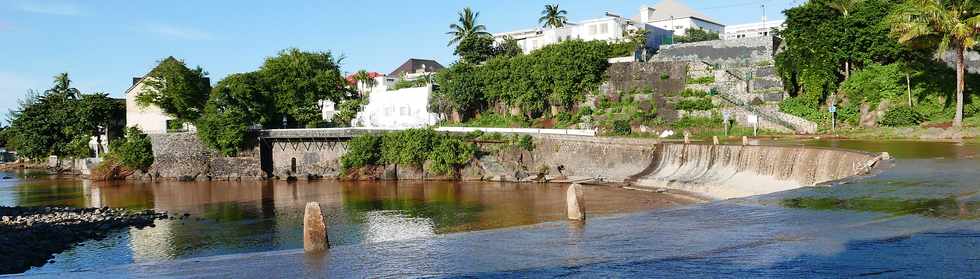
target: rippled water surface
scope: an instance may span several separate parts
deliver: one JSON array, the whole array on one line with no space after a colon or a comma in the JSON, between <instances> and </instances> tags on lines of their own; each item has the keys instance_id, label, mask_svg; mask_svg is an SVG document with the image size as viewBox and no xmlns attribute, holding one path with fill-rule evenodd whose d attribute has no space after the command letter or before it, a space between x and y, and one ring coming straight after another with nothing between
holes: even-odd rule
<instances>
[{"instance_id":1,"label":"rippled water surface","mask_svg":"<svg viewBox=\"0 0 980 279\"><path fill-rule=\"evenodd\" d=\"M560 185L536 184L422 182L373 182L345 183L333 181L303 182L166 182L150 183L128 182L107 184L64 178L49 177L39 173L3 174L18 178L0 182L0 205L45 206L152 208L180 216L186 213L190 217L158 221L155 228L122 230L114 233L107 239L88 242L56 256L54 262L28 272L49 272L94 269L115 265L251 252L302 248L302 219L305 202L319 201L328 221L329 234L332 245L345 245L409 239L447 233L524 225L556 220L564 215L564 187ZM661 194L600 187L587 187L589 213L600 215L630 212L674 205L678 200Z\"/></svg>"},{"instance_id":2,"label":"rippled water surface","mask_svg":"<svg viewBox=\"0 0 980 279\"><path fill-rule=\"evenodd\" d=\"M360 206L346 206L347 191L356 192L365 188L343 184L320 198L330 212L331 232L349 230L348 245L334 247L325 255L309 256L300 249L191 259L155 264L120 266L69 274L81 277L162 277L177 276L255 277L257 273L288 277L474 277L691 278L752 278L756 277L813 278L883 277L888 278L976 278L980 269L980 148L977 144L855 141L768 141L763 144L802 145L856 149L871 152L888 152L897 159L871 175L828 186L808 187L765 195L589 219L588 223L550 222L528 227L501 227L560 219L561 186L483 184L425 187L410 192L426 197L451 196L434 194L458 191L466 198L455 198L441 210L399 209L393 220L384 202L376 202L375 210L359 211ZM234 231L191 230L226 219L207 217L197 225L175 226L185 221L176 220L148 231L162 236L145 238L168 243L195 243L203 247L226 238L235 243L264 243L299 235L289 232L280 217L298 224L299 220L275 209L275 217L242 218L233 228L256 226L271 233L235 235ZM262 186L246 211L260 216L266 207L299 208L294 192L305 193L303 184ZM647 207L645 193L592 188L589 197L609 197L608 204L634 209ZM104 243L110 250L162 252L152 247L172 246L134 241L140 233L130 231L117 240L120 244ZM401 235L389 231L421 232L416 235L467 230L475 228L501 228L395 241L367 242L368 236ZM157 189L152 200L155 208L167 208L177 194ZM45 190L40 200L78 202L56 190ZM194 250L177 258L218 254L208 249ZM203 205L188 206L193 216L209 216ZM263 207L265 188L272 188L274 205ZM387 229L371 230L372 222L386 224ZM482 206L470 207L462 200L479 200ZM30 198L3 199L3 203L26 201ZM409 216L427 216L417 223ZM275 227L260 221L274 219ZM208 200L221 200L216 193ZM385 186L369 189L390 189Z\"/></svg>"}]
</instances>

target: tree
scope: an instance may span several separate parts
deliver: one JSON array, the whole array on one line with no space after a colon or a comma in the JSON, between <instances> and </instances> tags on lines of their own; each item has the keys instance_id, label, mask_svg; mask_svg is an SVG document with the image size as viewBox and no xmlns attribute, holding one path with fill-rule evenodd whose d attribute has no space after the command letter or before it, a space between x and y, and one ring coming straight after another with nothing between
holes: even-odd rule
<instances>
[{"instance_id":1,"label":"tree","mask_svg":"<svg viewBox=\"0 0 980 279\"><path fill-rule=\"evenodd\" d=\"M896 7L889 18L892 28L892 34L897 37L899 42L911 45L927 45L933 47L941 56L950 50L955 51L956 69L956 110L953 122L954 127L962 127L965 80L965 52L978 44L977 38L980 33L980 6L971 1L951 0L909 0Z\"/></svg>"},{"instance_id":2,"label":"tree","mask_svg":"<svg viewBox=\"0 0 980 279\"><path fill-rule=\"evenodd\" d=\"M80 94L79 90L70 86L71 82L70 78L68 77L68 73L61 73L53 77L55 78L54 87L44 92L49 95L56 95L65 98L73 99L77 98Z\"/></svg>"},{"instance_id":3,"label":"tree","mask_svg":"<svg viewBox=\"0 0 980 279\"><path fill-rule=\"evenodd\" d=\"M144 79L145 87L136 97L137 103L142 106L155 105L159 107L167 114L183 122L194 122L201 116L211 88L207 74L200 66L194 69L190 69L181 61L171 56L160 61L157 67L152 70Z\"/></svg>"},{"instance_id":4,"label":"tree","mask_svg":"<svg viewBox=\"0 0 980 279\"><path fill-rule=\"evenodd\" d=\"M495 52L493 45L493 38L486 36L471 36L463 39L457 46L454 54L459 56L461 60L473 64L478 64L483 62L494 56Z\"/></svg>"},{"instance_id":5,"label":"tree","mask_svg":"<svg viewBox=\"0 0 980 279\"><path fill-rule=\"evenodd\" d=\"M97 144L101 148L103 143L101 135L105 135L110 140L114 138L122 136L123 131L125 124L123 121L126 113L124 101L114 99L110 97L105 93L95 93L93 94L82 94L78 100L75 109L75 117L72 134L79 135L84 139L84 145L87 150L88 147L89 137L95 136Z\"/></svg>"},{"instance_id":6,"label":"tree","mask_svg":"<svg viewBox=\"0 0 980 279\"><path fill-rule=\"evenodd\" d=\"M338 63L334 59L330 52L308 52L293 48L279 52L278 56L267 58L258 72L272 94L277 111L284 115L292 123L296 122L304 124L308 127L313 127L323 122L321 111L320 100L330 100L337 104L352 94L347 85L347 81L341 74Z\"/></svg>"},{"instance_id":7,"label":"tree","mask_svg":"<svg viewBox=\"0 0 980 279\"><path fill-rule=\"evenodd\" d=\"M457 23L451 24L449 25L450 31L445 34L453 36L452 37L447 45L452 45L460 42L464 39L472 36L481 37L491 37L490 33L486 32L486 26L476 23L480 12L473 12L468 6L458 13L458 18Z\"/></svg>"},{"instance_id":8,"label":"tree","mask_svg":"<svg viewBox=\"0 0 980 279\"><path fill-rule=\"evenodd\" d=\"M358 71L354 74L354 80L358 83L363 83L368 89L369 90L377 85L377 81L375 79L370 73L363 69Z\"/></svg>"},{"instance_id":9,"label":"tree","mask_svg":"<svg viewBox=\"0 0 980 279\"><path fill-rule=\"evenodd\" d=\"M558 4L553 5L547 4L544 8L541 13L542 16L539 19L539 24L543 24L542 27L545 28L551 27L554 28L560 28L565 26L567 22L567 16L566 18L567 11L560 9Z\"/></svg>"},{"instance_id":10,"label":"tree","mask_svg":"<svg viewBox=\"0 0 980 279\"><path fill-rule=\"evenodd\" d=\"M464 62L458 62L436 74L436 82L440 85L438 90L433 95L431 105L434 111L450 112L453 121L460 121L467 116L476 111L480 108L483 101L481 89L482 85L477 75L477 67L471 64Z\"/></svg>"},{"instance_id":11,"label":"tree","mask_svg":"<svg viewBox=\"0 0 980 279\"><path fill-rule=\"evenodd\" d=\"M850 12L858 6L863 0L828 0L827 5L841 13L845 19L850 16ZM844 74L846 79L850 74L850 59L847 57L844 61L845 65L845 69Z\"/></svg>"},{"instance_id":12,"label":"tree","mask_svg":"<svg viewBox=\"0 0 980 279\"><path fill-rule=\"evenodd\" d=\"M686 35L682 36L676 36L674 39L675 42L680 43L687 43L704 41L717 40L720 38L718 33L705 30L698 28L689 28L685 30Z\"/></svg>"},{"instance_id":13,"label":"tree","mask_svg":"<svg viewBox=\"0 0 980 279\"><path fill-rule=\"evenodd\" d=\"M249 126L257 124L264 126L275 126L282 116L276 110L272 99L257 73L251 72L230 75L219 82L212 91L203 115L197 122L197 128L198 137L208 146L226 155L234 155L244 145Z\"/></svg>"},{"instance_id":14,"label":"tree","mask_svg":"<svg viewBox=\"0 0 980 279\"><path fill-rule=\"evenodd\" d=\"M510 36L506 36L503 40L496 45L493 50L494 56L502 56L511 57L523 54L523 52L516 39Z\"/></svg>"}]
</instances>

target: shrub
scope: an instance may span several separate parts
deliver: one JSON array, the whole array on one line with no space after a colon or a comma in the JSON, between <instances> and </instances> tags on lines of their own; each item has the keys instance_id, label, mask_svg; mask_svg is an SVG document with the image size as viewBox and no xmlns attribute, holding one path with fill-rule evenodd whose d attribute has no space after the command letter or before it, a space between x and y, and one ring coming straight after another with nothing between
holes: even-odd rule
<instances>
[{"instance_id":1,"label":"shrub","mask_svg":"<svg viewBox=\"0 0 980 279\"><path fill-rule=\"evenodd\" d=\"M681 96L684 97L704 97L708 96L708 92L702 90L687 88L681 92Z\"/></svg>"},{"instance_id":2,"label":"shrub","mask_svg":"<svg viewBox=\"0 0 980 279\"><path fill-rule=\"evenodd\" d=\"M672 125L673 129L696 128L716 128L723 127L724 124L722 119L719 117L697 117L685 116L675 121Z\"/></svg>"},{"instance_id":3,"label":"shrub","mask_svg":"<svg viewBox=\"0 0 980 279\"><path fill-rule=\"evenodd\" d=\"M149 137L138 128L131 127L126 130L125 139L115 142L113 147L107 157L108 157L129 169L134 170L140 170L147 171L154 161L152 147L152 143Z\"/></svg>"},{"instance_id":4,"label":"shrub","mask_svg":"<svg viewBox=\"0 0 980 279\"><path fill-rule=\"evenodd\" d=\"M421 166L427 157L427 153L431 150L434 142L438 134L434 131L430 129L408 129L402 131L385 133L382 140L381 157L384 163L389 164L396 164Z\"/></svg>"},{"instance_id":5,"label":"shrub","mask_svg":"<svg viewBox=\"0 0 980 279\"><path fill-rule=\"evenodd\" d=\"M614 120L612 123L612 130L613 134L618 135L627 135L631 134L632 129L628 120L624 120L620 119L622 120Z\"/></svg>"},{"instance_id":6,"label":"shrub","mask_svg":"<svg viewBox=\"0 0 980 279\"><path fill-rule=\"evenodd\" d=\"M521 135L519 136L515 135L516 140L514 144L519 148L520 148L527 151L533 151L535 147L532 136L526 135Z\"/></svg>"},{"instance_id":7,"label":"shrub","mask_svg":"<svg viewBox=\"0 0 980 279\"><path fill-rule=\"evenodd\" d=\"M375 165L379 163L381 158L380 154L378 152L380 149L381 138L373 135L363 135L352 138L347 145L347 152L341 156L340 161L341 167L344 171L369 165Z\"/></svg>"},{"instance_id":8,"label":"shrub","mask_svg":"<svg viewBox=\"0 0 980 279\"><path fill-rule=\"evenodd\" d=\"M714 83L715 79L714 76L704 76L706 77L692 78L688 79L687 82L689 84L710 84Z\"/></svg>"},{"instance_id":9,"label":"shrub","mask_svg":"<svg viewBox=\"0 0 980 279\"><path fill-rule=\"evenodd\" d=\"M430 163L428 171L437 174L446 174L469 162L476 152L476 149L473 144L465 142L457 138L449 136L441 136L437 142L433 147L431 152L428 152L428 159Z\"/></svg>"},{"instance_id":10,"label":"shrub","mask_svg":"<svg viewBox=\"0 0 980 279\"><path fill-rule=\"evenodd\" d=\"M922 117L919 113L912 109L904 106L893 108L886 112L883 118L878 122L881 124L887 126L910 126L917 125L924 121L924 117Z\"/></svg>"},{"instance_id":11,"label":"shrub","mask_svg":"<svg viewBox=\"0 0 980 279\"><path fill-rule=\"evenodd\" d=\"M881 100L890 100L905 94L907 90L905 76L898 64L883 65L874 64L855 72L846 80L842 83L840 87L847 95L850 102L862 103L863 102L875 107L879 104Z\"/></svg>"},{"instance_id":12,"label":"shrub","mask_svg":"<svg viewBox=\"0 0 980 279\"><path fill-rule=\"evenodd\" d=\"M699 98L697 99L685 99L681 100L675 105L675 109L680 110L694 111L709 110L716 108L709 98Z\"/></svg>"}]
</instances>

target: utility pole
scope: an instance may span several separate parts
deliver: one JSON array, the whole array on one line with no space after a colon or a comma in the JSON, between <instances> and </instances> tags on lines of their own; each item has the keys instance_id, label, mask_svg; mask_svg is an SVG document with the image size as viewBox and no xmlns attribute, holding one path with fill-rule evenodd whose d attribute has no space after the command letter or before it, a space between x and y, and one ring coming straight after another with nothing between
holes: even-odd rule
<instances>
[{"instance_id":1,"label":"utility pole","mask_svg":"<svg viewBox=\"0 0 980 279\"><path fill-rule=\"evenodd\" d=\"M762 29L764 33L762 34L768 35L768 32L766 28L767 19L766 14L764 1L761 5L762 11Z\"/></svg>"}]
</instances>

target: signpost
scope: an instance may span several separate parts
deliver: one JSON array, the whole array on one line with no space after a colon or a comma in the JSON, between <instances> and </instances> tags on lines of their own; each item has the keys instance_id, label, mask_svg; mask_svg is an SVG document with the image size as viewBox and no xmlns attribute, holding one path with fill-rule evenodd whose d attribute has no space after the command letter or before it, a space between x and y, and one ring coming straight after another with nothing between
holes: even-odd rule
<instances>
[{"instance_id":1,"label":"signpost","mask_svg":"<svg viewBox=\"0 0 980 279\"><path fill-rule=\"evenodd\" d=\"M731 117L730 112L726 111L725 110L722 114L724 123L725 135L727 138L729 131L729 127L730 115Z\"/></svg>"},{"instance_id":2,"label":"signpost","mask_svg":"<svg viewBox=\"0 0 980 279\"><path fill-rule=\"evenodd\" d=\"M831 105L828 109L832 116L832 133L836 134L836 113L837 109L835 105Z\"/></svg>"}]
</instances>

